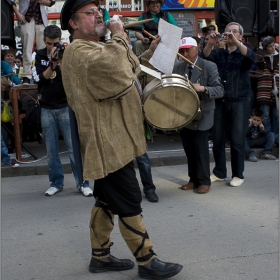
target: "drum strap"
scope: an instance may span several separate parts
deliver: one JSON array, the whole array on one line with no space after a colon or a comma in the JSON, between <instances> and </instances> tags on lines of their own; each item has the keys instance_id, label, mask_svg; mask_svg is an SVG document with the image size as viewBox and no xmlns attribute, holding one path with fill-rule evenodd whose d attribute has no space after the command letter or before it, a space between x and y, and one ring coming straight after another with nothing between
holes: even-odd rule
<instances>
[{"instance_id":1,"label":"drum strap","mask_svg":"<svg viewBox=\"0 0 280 280\"><path fill-rule=\"evenodd\" d=\"M140 93L141 91L142 93L142 87L138 78L136 78L135 81L137 87Z\"/></svg>"},{"instance_id":2,"label":"drum strap","mask_svg":"<svg viewBox=\"0 0 280 280\"><path fill-rule=\"evenodd\" d=\"M142 100L143 98L143 92L141 84L138 78L136 76L135 83L136 86L141 100L144 101Z\"/></svg>"}]
</instances>

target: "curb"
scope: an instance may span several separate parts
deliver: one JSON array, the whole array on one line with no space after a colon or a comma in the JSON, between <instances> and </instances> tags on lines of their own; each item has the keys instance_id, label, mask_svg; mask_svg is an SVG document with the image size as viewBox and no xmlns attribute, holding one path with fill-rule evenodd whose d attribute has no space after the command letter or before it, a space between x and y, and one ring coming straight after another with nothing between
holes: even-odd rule
<instances>
[{"instance_id":1,"label":"curb","mask_svg":"<svg viewBox=\"0 0 280 280\"><path fill-rule=\"evenodd\" d=\"M177 149L179 150L157 151L151 151L147 153L150 159L151 167L168 166L187 164L187 159L183 149ZM46 163L44 164L35 164L31 165L20 164L20 166L16 168L1 166L1 177L29 176L42 175L48 175L48 167ZM72 172L71 166L67 155L67 157L61 160L63 167L64 173L67 174L73 173ZM226 160L230 162L230 148L226 148ZM278 158L279 156L279 148L273 148L273 154ZM214 162L214 159L212 149L209 149L210 157L210 162ZM260 157L262 149L256 149L255 153L258 159ZM135 167L137 167L136 161L134 160Z\"/></svg>"}]
</instances>

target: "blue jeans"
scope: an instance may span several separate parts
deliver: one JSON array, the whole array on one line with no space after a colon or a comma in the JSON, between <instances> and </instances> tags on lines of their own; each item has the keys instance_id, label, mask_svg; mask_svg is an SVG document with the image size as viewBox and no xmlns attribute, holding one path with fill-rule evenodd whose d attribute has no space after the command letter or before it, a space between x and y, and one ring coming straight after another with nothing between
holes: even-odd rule
<instances>
[{"instance_id":1,"label":"blue jeans","mask_svg":"<svg viewBox=\"0 0 280 280\"><path fill-rule=\"evenodd\" d=\"M249 114L248 118L250 118L250 116L254 108L255 109L257 107L256 96L255 92L251 89L249 93L249 99L250 97L249 104Z\"/></svg>"},{"instance_id":2,"label":"blue jeans","mask_svg":"<svg viewBox=\"0 0 280 280\"><path fill-rule=\"evenodd\" d=\"M270 132L274 132L274 133L277 137L278 140L279 138L279 117L276 104L272 105L262 104L260 104L260 108L263 112L264 113L263 120L263 124L266 130L266 131Z\"/></svg>"},{"instance_id":3,"label":"blue jeans","mask_svg":"<svg viewBox=\"0 0 280 280\"><path fill-rule=\"evenodd\" d=\"M262 136L255 139L247 138L246 136L245 141L245 155L249 157L255 155L255 151L250 148L257 147L261 147L265 146L264 151L263 149L262 154L271 154L274 147L275 138L275 134L272 132L267 132L266 134Z\"/></svg>"},{"instance_id":4,"label":"blue jeans","mask_svg":"<svg viewBox=\"0 0 280 280\"><path fill-rule=\"evenodd\" d=\"M155 192L156 188L153 182L151 171L151 167L148 155L146 153L141 156L134 158L136 159L140 175L141 180L143 187L143 192L146 194L153 192Z\"/></svg>"},{"instance_id":5,"label":"blue jeans","mask_svg":"<svg viewBox=\"0 0 280 280\"><path fill-rule=\"evenodd\" d=\"M238 102L216 102L216 106L214 116L214 125L212 129L213 148L213 152L215 161L215 166L213 170L214 175L220 178L226 178L227 176L226 160L225 145L227 134L227 128L229 128L229 132L231 160L232 177L237 177L243 179L245 151L245 137L248 126L248 117L249 111L248 101Z\"/></svg>"},{"instance_id":6,"label":"blue jeans","mask_svg":"<svg viewBox=\"0 0 280 280\"><path fill-rule=\"evenodd\" d=\"M3 136L3 134L1 131L1 160L4 165L9 165L11 163L11 159L9 155L8 154L8 149Z\"/></svg>"},{"instance_id":7,"label":"blue jeans","mask_svg":"<svg viewBox=\"0 0 280 280\"><path fill-rule=\"evenodd\" d=\"M42 134L43 140L46 146L49 172L49 179L51 183L50 187L56 187L58 190L63 188L64 175L62 166L61 161L59 155L59 140L58 127L62 133L66 146L70 160L71 166L76 182L77 189L80 190L81 186L79 183L77 172L75 164L72 145L69 116L68 107L60 109L49 109L41 108L41 120ZM86 181L85 180L84 187L88 187L90 182Z\"/></svg>"}]
</instances>

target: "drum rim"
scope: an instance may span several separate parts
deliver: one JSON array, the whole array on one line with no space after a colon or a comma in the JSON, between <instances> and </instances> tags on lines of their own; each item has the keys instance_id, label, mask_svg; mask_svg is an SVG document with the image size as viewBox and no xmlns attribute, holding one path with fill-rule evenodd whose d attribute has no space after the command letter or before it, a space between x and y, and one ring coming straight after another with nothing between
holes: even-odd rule
<instances>
[{"instance_id":1,"label":"drum rim","mask_svg":"<svg viewBox=\"0 0 280 280\"><path fill-rule=\"evenodd\" d=\"M201 106L200 102L199 97L193 86L189 80L185 77L181 75L177 74L173 74L169 75L162 75L161 79L154 78L147 84L143 91L143 98L144 96L142 107L144 119L152 126L158 129L169 131L168 130L180 129L190 124L196 117L198 113ZM147 101L148 98L156 91L164 88L168 88L169 87L178 87L182 88L186 90L194 96L196 101L197 109L195 113L190 119L189 121L181 125L178 125L172 128L160 127L156 125L151 123L148 119L146 115L145 109L145 105ZM168 78L171 79L179 79L185 83L177 83L179 84L173 83L166 83L164 86L162 81Z\"/></svg>"}]
</instances>

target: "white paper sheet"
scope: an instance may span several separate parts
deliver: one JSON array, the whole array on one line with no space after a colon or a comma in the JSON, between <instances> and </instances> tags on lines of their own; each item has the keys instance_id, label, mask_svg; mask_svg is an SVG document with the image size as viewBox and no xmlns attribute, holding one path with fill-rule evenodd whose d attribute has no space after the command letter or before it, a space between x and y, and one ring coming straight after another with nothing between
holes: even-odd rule
<instances>
[{"instance_id":1,"label":"white paper sheet","mask_svg":"<svg viewBox=\"0 0 280 280\"><path fill-rule=\"evenodd\" d=\"M140 65L141 70L150 75L158 79L161 79L161 73L158 72L145 66L141 64Z\"/></svg>"},{"instance_id":2,"label":"white paper sheet","mask_svg":"<svg viewBox=\"0 0 280 280\"><path fill-rule=\"evenodd\" d=\"M165 74L169 75L172 74L172 69L173 71L174 64L178 51L182 34L182 29L169 23L162 19L159 19L158 33L161 37L161 40L156 49L153 55L149 61L154 67Z\"/></svg>"}]
</instances>

